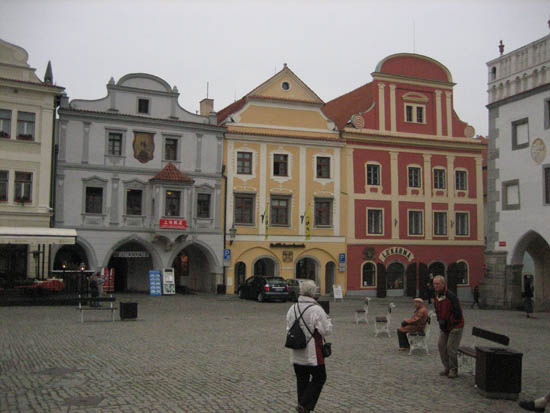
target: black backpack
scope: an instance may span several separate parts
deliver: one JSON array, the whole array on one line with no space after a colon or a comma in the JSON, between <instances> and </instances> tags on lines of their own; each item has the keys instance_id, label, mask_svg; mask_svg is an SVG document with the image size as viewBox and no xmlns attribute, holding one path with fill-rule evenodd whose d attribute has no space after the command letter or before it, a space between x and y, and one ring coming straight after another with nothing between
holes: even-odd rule
<instances>
[{"instance_id":1,"label":"black backpack","mask_svg":"<svg viewBox=\"0 0 550 413\"><path fill-rule=\"evenodd\" d=\"M295 320L290 329L288 330L285 345L285 347L293 349L302 349L306 348L308 343L311 338L308 341L299 323L299 322L306 310L314 305L311 305L307 307L301 312L299 317L296 317L296 310L297 304L294 305Z\"/></svg>"}]
</instances>

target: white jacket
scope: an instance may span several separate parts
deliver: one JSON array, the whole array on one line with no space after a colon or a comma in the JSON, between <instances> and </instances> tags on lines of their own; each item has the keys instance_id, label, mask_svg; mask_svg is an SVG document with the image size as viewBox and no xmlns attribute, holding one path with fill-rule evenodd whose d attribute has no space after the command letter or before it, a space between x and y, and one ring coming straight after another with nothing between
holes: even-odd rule
<instances>
[{"instance_id":1,"label":"white jacket","mask_svg":"<svg viewBox=\"0 0 550 413\"><path fill-rule=\"evenodd\" d=\"M306 323L312 333L317 329L321 336L326 337L332 333L333 324L330 318L316 300L310 297L300 296L297 304L292 305L287 313L286 322L286 332L290 329L294 322L307 307L311 306L303 315L300 324L307 340L309 340L306 348L297 350L292 349L290 358L292 363L302 365L317 366L317 358L314 339L304 325ZM296 305L296 314L294 310Z\"/></svg>"}]
</instances>

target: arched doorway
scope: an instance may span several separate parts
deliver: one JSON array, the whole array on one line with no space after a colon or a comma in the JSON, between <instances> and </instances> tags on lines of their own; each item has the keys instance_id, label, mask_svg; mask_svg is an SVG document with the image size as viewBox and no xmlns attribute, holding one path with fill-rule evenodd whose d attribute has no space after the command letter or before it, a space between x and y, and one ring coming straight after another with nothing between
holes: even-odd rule
<instances>
[{"instance_id":1,"label":"arched doorway","mask_svg":"<svg viewBox=\"0 0 550 413\"><path fill-rule=\"evenodd\" d=\"M440 275L445 277L445 265L441 262L434 262L429 265L428 269L428 273L434 276Z\"/></svg>"},{"instance_id":2,"label":"arched doorway","mask_svg":"<svg viewBox=\"0 0 550 413\"><path fill-rule=\"evenodd\" d=\"M265 257L267 258L262 258L258 260L254 263L254 271L253 275L268 276L274 276L279 274L275 274L275 262L273 259Z\"/></svg>"},{"instance_id":3,"label":"arched doorway","mask_svg":"<svg viewBox=\"0 0 550 413\"><path fill-rule=\"evenodd\" d=\"M57 252L55 256L53 268L55 270L63 270L63 264L65 264L65 270L69 271L74 269L74 271L78 270L81 263L85 264L86 268L90 267L86 252L82 246L77 243L73 245L63 245Z\"/></svg>"},{"instance_id":4,"label":"arched doorway","mask_svg":"<svg viewBox=\"0 0 550 413\"><path fill-rule=\"evenodd\" d=\"M207 257L199 246L191 244L180 251L171 263L174 269L176 280L176 284L180 289L183 287L189 290L205 292L216 292L216 280Z\"/></svg>"},{"instance_id":5,"label":"arched doorway","mask_svg":"<svg viewBox=\"0 0 550 413\"><path fill-rule=\"evenodd\" d=\"M130 241L118 247L111 256L108 263L108 267L114 269L114 278L115 292L132 291L148 291L149 287L149 271L153 269L153 260L148 250L137 241Z\"/></svg>"},{"instance_id":6,"label":"arched doorway","mask_svg":"<svg viewBox=\"0 0 550 413\"><path fill-rule=\"evenodd\" d=\"M316 261L311 258L302 258L297 261L296 266L296 278L308 279L312 280L319 286L318 278L319 280L318 271L318 266Z\"/></svg>"},{"instance_id":7,"label":"arched doorway","mask_svg":"<svg viewBox=\"0 0 550 413\"><path fill-rule=\"evenodd\" d=\"M328 295L332 294L333 290L333 286L335 282L335 263L333 262L328 262L325 267L325 295Z\"/></svg>"},{"instance_id":8,"label":"arched doorway","mask_svg":"<svg viewBox=\"0 0 550 413\"><path fill-rule=\"evenodd\" d=\"M386 272L386 278L387 296L403 296L404 282L404 267L400 262L395 262L390 264Z\"/></svg>"},{"instance_id":9,"label":"arched doorway","mask_svg":"<svg viewBox=\"0 0 550 413\"><path fill-rule=\"evenodd\" d=\"M237 293L239 288L244 282L246 278L246 264L243 262L237 262L235 266L234 272L235 284L235 293Z\"/></svg>"}]
</instances>

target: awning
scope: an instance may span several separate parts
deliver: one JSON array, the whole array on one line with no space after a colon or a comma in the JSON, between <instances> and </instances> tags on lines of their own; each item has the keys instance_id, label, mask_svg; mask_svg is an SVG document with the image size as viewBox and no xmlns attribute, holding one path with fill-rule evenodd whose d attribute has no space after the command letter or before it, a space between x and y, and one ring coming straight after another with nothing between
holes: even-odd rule
<instances>
[{"instance_id":1,"label":"awning","mask_svg":"<svg viewBox=\"0 0 550 413\"><path fill-rule=\"evenodd\" d=\"M77 234L76 230L72 229L48 228L29 227L0 227L0 244L28 244L32 243L43 244L75 244Z\"/></svg>"}]
</instances>

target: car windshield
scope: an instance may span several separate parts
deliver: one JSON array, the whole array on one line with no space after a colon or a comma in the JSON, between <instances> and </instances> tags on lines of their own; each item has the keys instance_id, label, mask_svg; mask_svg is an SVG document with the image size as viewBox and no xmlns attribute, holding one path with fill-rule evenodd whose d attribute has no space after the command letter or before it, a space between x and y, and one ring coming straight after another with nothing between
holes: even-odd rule
<instances>
[{"instance_id":1,"label":"car windshield","mask_svg":"<svg viewBox=\"0 0 550 413\"><path fill-rule=\"evenodd\" d=\"M285 283L285 280L283 278L277 277L272 277L270 278L266 278L266 282L270 284L276 284Z\"/></svg>"}]
</instances>

